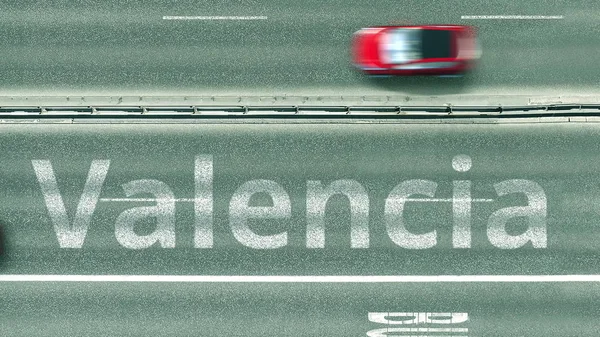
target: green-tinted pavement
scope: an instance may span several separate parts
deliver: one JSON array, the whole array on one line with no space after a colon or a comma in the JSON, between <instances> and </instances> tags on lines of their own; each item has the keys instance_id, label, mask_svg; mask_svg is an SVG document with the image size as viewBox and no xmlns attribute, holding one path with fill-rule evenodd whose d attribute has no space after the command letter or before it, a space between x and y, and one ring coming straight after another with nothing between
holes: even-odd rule
<instances>
[{"instance_id":1,"label":"green-tinted pavement","mask_svg":"<svg viewBox=\"0 0 600 337\"><path fill-rule=\"evenodd\" d=\"M469 320L461 324L425 324L400 326L405 328L468 328L467 332L438 334L442 336L504 337L521 336L545 337L550 336L597 336L599 289L597 284L448 284L195 284L47 283L11 283L0 286L2 322L3 331L8 331L10 336L187 336L359 336L364 337L368 331L389 327L394 329L399 326L369 322L368 312L418 312L467 313ZM386 336L426 336L423 332L410 334L390 333Z\"/></svg>"},{"instance_id":2,"label":"green-tinted pavement","mask_svg":"<svg viewBox=\"0 0 600 337\"><path fill-rule=\"evenodd\" d=\"M18 125L1 125L0 141L2 153L0 219L5 228L7 253L3 266L3 273L128 274L358 274L362 275L433 274L596 274L599 269L598 217L600 128L595 124L430 125L422 124L175 124ZM339 194L327 199L326 193L319 193L318 181L326 190L336 180ZM402 191L421 192L407 197L430 200L399 202ZM526 206L527 211L519 213L507 207ZM143 200L128 200L124 187L132 188L130 198ZM426 180L416 187L409 180ZM471 167L459 165L470 157ZM159 206L152 198L166 198ZM352 197L352 208L344 195Z\"/></svg>"},{"instance_id":3,"label":"green-tinted pavement","mask_svg":"<svg viewBox=\"0 0 600 337\"><path fill-rule=\"evenodd\" d=\"M197 95L216 94L291 95L375 95L396 94L419 95L458 94L521 94L544 95L552 91L556 94L598 94L599 80L595 55L600 49L597 20L600 4L595 0L577 1L442 1L426 2L419 0L391 1L310 1L131 1L125 2L88 1L82 2L32 1L5 3L0 14L0 36L2 80L0 87L4 94L36 95L157 94ZM415 78L370 79L357 73L351 66L349 45L352 34L360 28L391 23L395 21L409 21L413 23L446 23L475 25L479 30L484 57L477 72L464 79ZM563 16L558 20L462 20L462 15L526 15ZM266 20L164 20L163 16L265 16Z\"/></svg>"},{"instance_id":4,"label":"green-tinted pavement","mask_svg":"<svg viewBox=\"0 0 600 337\"><path fill-rule=\"evenodd\" d=\"M497 274L598 274L600 127L592 125L188 125L90 125L0 125L0 224L4 227L6 254L0 262L2 274L384 275ZM242 2L154 1L102 2L22 1L3 4L0 20L2 94L35 95L157 94L352 95L404 94L411 95L476 94L598 94L598 1L559 1L435 1L352 1ZM361 336L383 325L368 322L368 312L468 312L468 336L598 336L598 285L593 283L527 284L257 284L0 283L0 336ZM466 79L368 79L351 69L348 47L352 32L366 26L387 24L394 20L409 20L415 23L465 23L478 27L484 54L479 70ZM121 185L140 178L163 181L179 200L175 204L175 247L135 250L123 247L115 232L120 214L133 207L154 206L153 202L120 201L126 196ZM547 248L501 249L491 244L486 231L492 214L502 208L528 204L524 194L498 196L493 185L513 178L536 182L545 192ZM250 227L260 235L288 232L287 246L269 251L247 248L234 237L230 222L230 200L239 186L256 178L276 181L290 198L290 217L276 222L251 220ZM111 160L82 248L61 248L31 160L50 160L69 220L73 221L92 160ZM352 179L366 191L355 190L359 218L368 209L369 248L350 248L350 207L342 196L331 197L326 210L325 248L307 248L307 181L321 180L325 185L337 179ZM408 250L393 243L385 228L385 200L396 185L411 178L436 181L435 202L407 202L403 215L409 232L421 234L437 230L437 245L425 250ZM214 248L194 248L194 160L197 155L213 155ZM471 248L453 248L452 230L458 211L452 211L453 183L460 180L472 182ZM211 15L268 16L264 21L163 21L163 15ZM564 15L563 20L460 20L461 15ZM452 159L461 153L473 159L469 172L460 173L452 168ZM137 224L137 235L150 234L154 228L151 217ZM522 219L508 225L510 235L518 235L528 228ZM38 176L49 178L46 162L38 162ZM255 195L253 205L270 205L268 200ZM60 217L55 194L49 208ZM139 245L131 236L120 241ZM168 230L162 237L172 244ZM168 205L161 214L172 215ZM91 203L83 202L83 215ZM151 198L151 193L132 197Z\"/></svg>"},{"instance_id":5,"label":"green-tinted pavement","mask_svg":"<svg viewBox=\"0 0 600 337\"><path fill-rule=\"evenodd\" d=\"M6 254L1 263L2 274L165 275L330 275L598 274L599 267L598 219L600 127L595 124L508 124L504 125L444 124L164 124L78 124L0 125L0 187L0 219L5 231ZM366 336L366 332L387 326L368 321L368 312L467 312L470 320L458 327L469 329L467 336L597 336L598 287L596 283L443 283L355 284L107 283L1 282L0 288L2 327L12 336L144 336L155 334L170 336ZM419 250L402 248L392 241L386 227L386 199L398 183L418 178L438 183L434 196L426 202L407 201L402 214L407 231L420 235L437 229L437 245ZM169 205L154 210L167 225L159 236L170 246L171 228L175 234L175 248L152 247L138 250L124 247L143 244L141 236L155 232L155 217L149 216L136 223L132 237L124 210L157 204L152 201L127 201L122 185L142 178L141 191L168 194L169 189L175 198L175 221L171 224L172 209ZM252 184L245 194L237 189L249 181L270 180L284 191L251 195L247 205L267 207L286 203L284 195L289 195L290 214L277 220L249 220L249 229L259 235L288 234L287 246L274 249L254 249L241 244L273 244L240 229L240 197L260 188ZM353 211L344 197L335 195L326 203L324 248L307 248L307 181L321 181L324 186L341 179L353 180L365 190L341 184L356 201ZM546 248L533 248L531 242L513 250L497 248L531 228L522 218L508 219L505 235L493 245L485 228L494 227L491 214L507 207L535 205L529 214L546 228L546 235L534 235L539 246L545 237ZM73 239L82 235L61 228L59 196L52 192L52 175L55 179L71 225L87 179L86 198L80 207L78 224L90 213L94 191L101 187L81 248L59 248L77 244ZM454 185L459 181L471 181L471 248L452 248L466 242L463 234L454 245L452 232L456 217L464 220L465 207L453 210L452 200L466 197ZM195 198L201 199L201 215L210 199L213 203L213 248L194 248ZM368 208L368 248L350 248L350 213L362 218ZM498 196L499 183L516 179L532 182L519 193ZM130 198L155 198L151 193L140 193ZM392 218L392 232L398 234L398 218ZM365 245L364 236L356 235L354 244ZM528 199L536 185L544 192ZM57 238L53 224L67 237ZM387 216L398 209L398 204L391 204ZM319 198L312 194L312 211ZM308 235L313 245L320 236ZM212 161L212 176L206 167ZM424 324L406 327L432 327Z\"/></svg>"}]
</instances>

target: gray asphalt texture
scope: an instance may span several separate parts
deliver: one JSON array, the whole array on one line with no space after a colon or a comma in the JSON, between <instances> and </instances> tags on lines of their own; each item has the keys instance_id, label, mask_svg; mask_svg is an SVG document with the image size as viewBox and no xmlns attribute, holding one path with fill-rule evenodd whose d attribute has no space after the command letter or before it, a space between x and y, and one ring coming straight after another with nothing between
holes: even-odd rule
<instances>
[{"instance_id":1,"label":"gray asphalt texture","mask_svg":"<svg viewBox=\"0 0 600 337\"><path fill-rule=\"evenodd\" d=\"M600 3L594 0L572 1L567 0L505 1L426 1L414 0L392 1L256 1L188 1L139 1L117 2L95 1L23 1L4 2L0 18L0 47L3 51L0 66L3 80L0 88L4 93L62 95L110 93L123 95L129 93L154 94L219 94L296 95L404 94L411 95L477 94L545 94L552 90L565 94L597 94L600 83L595 56L600 46L600 25L596 19L600 9ZM443 79L432 77L377 79L369 78L355 71L350 64L350 41L353 33L363 27L391 24L400 21L422 24L468 24L478 28L484 53L479 70L462 79ZM563 20L461 20L462 15L527 15L564 16ZM185 21L163 20L163 16L266 16L267 20L191 20Z\"/></svg>"},{"instance_id":2,"label":"gray asphalt texture","mask_svg":"<svg viewBox=\"0 0 600 337\"><path fill-rule=\"evenodd\" d=\"M386 327L387 325L369 322L367 318L368 312L465 312L469 314L469 322L447 326L467 328L469 333L439 334L443 336L536 336L597 336L599 289L597 284L582 286L578 284L432 284L334 284L113 284L107 283L13 284L1 286L3 328L11 336L145 336L150 335L173 336L366 336L367 331ZM391 333L387 336L409 336L405 334ZM411 336L424 336L414 332Z\"/></svg>"},{"instance_id":3,"label":"gray asphalt texture","mask_svg":"<svg viewBox=\"0 0 600 337\"><path fill-rule=\"evenodd\" d=\"M132 125L14 124L0 126L0 142L4 159L0 162L0 218L5 234L6 253L0 265L3 274L352 275L539 274L595 274L599 269L598 246L600 127L594 124L429 125L419 124L212 124ZM153 333L171 336L203 335L264 336L365 336L367 330L381 327L366 320L369 311L430 312L469 312L468 328L471 336L596 336L598 289L596 284L549 283L525 284L196 284L38 283L1 283L3 327L14 336L96 335L141 336ZM153 202L98 201L82 248L60 248L31 160L47 159L51 162L69 218L73 218L92 160L111 160L100 198L126 198L121 185L136 179L157 179L167 184L177 198L194 198L194 157L201 154L214 156L214 247L205 250L192 247L194 213L192 203L176 203L176 247L170 248L153 247L137 250L122 247L115 237L115 222L120 213L133 207L152 206ZM473 198L494 199L490 202L472 202L472 248L451 248L452 207L450 202L407 203L404 216L408 228L416 233L438 230L438 246L422 250L401 249L387 237L382 219L385 199L395 185L410 179L428 179L439 183L435 198L452 198L452 181L470 180ZM292 207L290 219L252 225L255 232L264 235L288 230L288 246L264 251L246 247L234 239L227 212L231 197L239 186L256 178L276 181L289 195ZM528 179L542 186L547 199L547 248L533 248L530 244L517 249L499 249L489 243L485 230L490 213L505 207L528 205L522 194L497 196L492 185L508 179ZM343 197L333 197L327 205L325 249L306 248L306 181L319 180L326 184L339 179L355 179L369 192L370 248L350 248L348 204ZM452 158L461 154L472 158L472 168L466 173L452 169ZM138 235L152 233L153 221L146 219L135 225ZM527 225L517 219L508 225L508 231L517 236ZM270 201L258 197L250 204L268 206ZM131 197L153 197L145 193Z\"/></svg>"},{"instance_id":4,"label":"gray asphalt texture","mask_svg":"<svg viewBox=\"0 0 600 337\"><path fill-rule=\"evenodd\" d=\"M600 127L580 124L464 125L46 125L0 125L0 224L3 228L5 255L0 258L0 272L8 274L346 275L539 274L597 274L599 269L598 242L600 142ZM337 95L564 94L597 94L600 83L596 62L600 44L599 2L591 0L483 1L245 1L70 1L3 1L0 17L2 95L190 94L281 95ZM362 336L381 325L368 322L367 312L469 312L469 336L598 336L598 284L216 284L8 283L0 283L0 334L10 336ZM139 179L157 179L168 185L177 198L194 198L194 156L207 153L214 156L214 248L193 248L193 203L176 203L176 248L151 247L143 250L124 249L115 238L115 221L124 210L154 203L99 201L82 248L60 248L31 160L50 159L69 216L72 220L93 159L109 159L111 163L100 198L125 198L122 184ZM463 79L413 78L372 79L359 74L350 65L349 43L353 32L364 27L391 23L400 19L417 24L436 23L472 24L478 28L484 54L479 69ZM472 248L451 248L452 205L444 201L408 205L404 213L409 228L416 232L438 231L438 245L426 250L408 250L397 246L387 237L383 222L384 199L395 186L408 179L428 179L438 183L436 198L451 198L453 180L471 180L473 197L494 200L472 204ZM272 227L253 226L259 234L288 230L287 247L261 251L243 246L233 236L228 217L229 200L240 185L255 178L277 181L291 198L291 218ZM522 195L496 196L492 185L508 179L528 179L542 186L547 198L547 248L498 249L490 244L485 231L489 215L500 208L526 204ZM306 248L306 181L330 182L339 179L355 179L368 191L370 247L366 249L350 249L348 204L342 197L333 197L327 205L325 249ZM163 21L165 15L217 15L268 16L264 21ZM564 15L562 20L461 20L461 15ZM472 157L473 165L467 173L452 170L452 158L460 153ZM137 227L140 234L152 232L153 222L145 219ZM511 224L514 235L525 228L523 221Z\"/></svg>"}]
</instances>

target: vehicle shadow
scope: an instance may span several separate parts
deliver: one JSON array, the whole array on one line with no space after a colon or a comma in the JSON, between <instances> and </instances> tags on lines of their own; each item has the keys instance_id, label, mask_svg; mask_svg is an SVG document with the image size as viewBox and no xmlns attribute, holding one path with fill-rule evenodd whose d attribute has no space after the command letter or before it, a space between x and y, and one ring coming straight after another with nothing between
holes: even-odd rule
<instances>
[{"instance_id":1,"label":"vehicle shadow","mask_svg":"<svg viewBox=\"0 0 600 337\"><path fill-rule=\"evenodd\" d=\"M402 76L378 77L359 74L366 81L372 85L388 91L396 91L403 94L428 96L435 95L444 95L459 94L467 92L472 85L473 81L473 73L467 73L460 77L417 76Z\"/></svg>"}]
</instances>

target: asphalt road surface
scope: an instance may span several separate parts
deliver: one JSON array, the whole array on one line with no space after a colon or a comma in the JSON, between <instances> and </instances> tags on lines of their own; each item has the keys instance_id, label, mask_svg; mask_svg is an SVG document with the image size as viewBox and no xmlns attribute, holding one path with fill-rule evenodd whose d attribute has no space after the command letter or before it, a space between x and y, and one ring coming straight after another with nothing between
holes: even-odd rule
<instances>
[{"instance_id":1,"label":"asphalt road surface","mask_svg":"<svg viewBox=\"0 0 600 337\"><path fill-rule=\"evenodd\" d=\"M0 222L4 228L5 255L0 262L1 275L272 275L597 275L599 266L600 128L597 124L284 124L1 124ZM408 324L399 328L466 328L444 334L458 336L597 336L598 283L309 283L240 283L4 282L0 283L2 327L13 336L99 335L140 336L157 333L168 336L206 335L251 336L365 336L367 331L398 328L369 321L369 312L394 312L467 313L469 320L460 324ZM341 192L328 197L327 190Z\"/></svg>"},{"instance_id":2,"label":"asphalt road surface","mask_svg":"<svg viewBox=\"0 0 600 337\"><path fill-rule=\"evenodd\" d=\"M485 284L456 285L332 284L138 284L103 283L20 284L12 283L1 286L3 330L11 336L144 336L152 335L175 336L365 336L368 331L391 327L389 334L380 336L428 336L424 332L394 333L392 329L424 327L468 329L462 332L429 334L429 336L514 336L597 336L599 289L597 284L582 286L578 284ZM391 325L369 322L368 312L433 312L467 313L469 320L461 324L412 325Z\"/></svg>"},{"instance_id":3,"label":"asphalt road surface","mask_svg":"<svg viewBox=\"0 0 600 337\"><path fill-rule=\"evenodd\" d=\"M386 94L428 95L459 94L580 94L596 94L600 83L596 56L600 49L600 24L597 19L600 8L600 2L594 0L476 1L427 1L417 0L349 1L341 0L271 1L257 0L235 1L92 1L4 1L0 15L1 89L4 94L34 95L155 94L317 95ZM476 72L462 79L416 78L370 79L354 71L350 64L349 44L352 34L360 28L396 22L407 21L417 24L436 23L469 24L478 28L483 49L482 63ZM461 19L469 15L509 15L561 17L557 19ZM165 20L163 16L234 16L246 19Z\"/></svg>"}]
</instances>

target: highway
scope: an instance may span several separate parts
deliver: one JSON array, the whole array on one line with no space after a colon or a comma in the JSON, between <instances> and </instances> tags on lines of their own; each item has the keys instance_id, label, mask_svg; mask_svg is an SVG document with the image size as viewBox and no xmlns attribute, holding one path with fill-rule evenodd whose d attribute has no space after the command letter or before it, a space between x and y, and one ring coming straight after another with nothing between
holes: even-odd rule
<instances>
[{"instance_id":1,"label":"highway","mask_svg":"<svg viewBox=\"0 0 600 337\"><path fill-rule=\"evenodd\" d=\"M0 265L3 275L168 275L566 275L596 274L599 269L598 210L600 153L600 127L593 123L441 124L331 124L296 122L262 124L212 123L174 124L45 124L45 123L0 124L0 142L3 155L0 165L0 222L4 228L6 253ZM225 334L230 336L281 335L363 336L382 325L368 321L368 312L468 312L470 319L466 324L471 336L596 336L598 284L566 282L524 283L237 283L197 283L45 282L8 282L4 278L0 285L3 325L14 336L95 335L141 336L156 332L168 336ZM324 192L334 181L343 194L327 198Z\"/></svg>"},{"instance_id":2,"label":"highway","mask_svg":"<svg viewBox=\"0 0 600 337\"><path fill-rule=\"evenodd\" d=\"M368 312L413 312L437 310L441 312L467 312L470 320L463 324L451 324L469 331L464 333L446 334L440 336L581 336L590 337L597 336L597 304L600 299L598 284L588 284L584 287L578 284L509 284L429 285L413 284L400 286L391 284L251 284L138 284L102 283L19 284L13 283L1 286L3 329L13 336L145 336L150 335L175 336L366 336L366 332L387 327L387 325L369 322ZM394 334L392 329L387 336L422 336L425 334Z\"/></svg>"},{"instance_id":3,"label":"highway","mask_svg":"<svg viewBox=\"0 0 600 337\"><path fill-rule=\"evenodd\" d=\"M436 334L447 336L597 336L600 265L600 123L404 123L400 122L316 123L307 120L269 123L202 122L171 124L46 123L33 120L0 124L0 245L0 336L398 336ZM471 0L293 1L240 0L192 1L4 1L0 13L0 104L50 105L175 104L173 97L205 97L192 104L229 104L244 95L243 104L268 104L255 97L295 96L293 103L321 95L355 97L340 104L393 95L410 104L444 103L481 104L490 96L517 97L520 106L535 96L598 95L599 2L594 0L476 1ZM477 27L484 54L478 69L464 78L367 78L350 66L350 38L360 28L406 21L416 24L467 24ZM379 313L447 313L469 318L466 322L383 324L373 320ZM324 282L278 282L282 276L332 276ZM492 15L544 16L548 19L465 19ZM506 282L506 277L540 277L544 282ZM238 283L252 276L265 276L277 282ZM393 281L369 283L373 276L399 277ZM211 95L235 97L212 102ZM476 281L487 274L493 282ZM440 96L435 102L417 98Z\"/></svg>"},{"instance_id":4,"label":"highway","mask_svg":"<svg viewBox=\"0 0 600 337\"><path fill-rule=\"evenodd\" d=\"M596 60L600 38L597 15L600 10L600 2L592 0L479 1L423 1L419 0L347 1L269 1L259 0L237 1L187 1L74 1L67 3L60 1L5 1L0 16L0 47L3 51L0 65L3 80L0 89L4 95L127 95L131 94L192 95L370 95L403 94L414 96L466 94L470 95L511 94L541 95L554 94L596 94L599 83ZM408 21L414 23L448 23L473 25L478 28L483 49L482 62L478 71L463 79L413 78L372 79L357 73L350 65L349 43L353 33L363 27L393 23L398 21ZM469 15L513 15L561 17L557 19L509 20L461 19ZM165 20L164 16L233 16L247 19Z\"/></svg>"}]
</instances>

